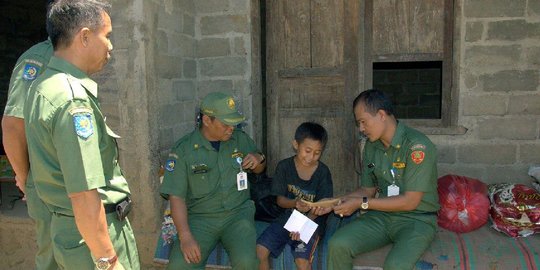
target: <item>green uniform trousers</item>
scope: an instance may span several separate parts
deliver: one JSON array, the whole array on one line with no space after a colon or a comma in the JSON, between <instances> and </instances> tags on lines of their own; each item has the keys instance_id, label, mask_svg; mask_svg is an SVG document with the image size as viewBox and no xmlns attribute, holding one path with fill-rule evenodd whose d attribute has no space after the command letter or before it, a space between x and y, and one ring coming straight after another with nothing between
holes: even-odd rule
<instances>
[{"instance_id":1,"label":"green uniform trousers","mask_svg":"<svg viewBox=\"0 0 540 270\"><path fill-rule=\"evenodd\" d=\"M53 250L50 232L50 227L52 216L52 214L43 202L38 196L35 187L31 184L27 184L25 190L27 208L29 216L32 218L35 224L36 232L36 240L38 248L35 260L37 270L55 270L59 268L53 256Z\"/></svg>"},{"instance_id":2,"label":"green uniform trousers","mask_svg":"<svg viewBox=\"0 0 540 270\"><path fill-rule=\"evenodd\" d=\"M368 252L379 248L391 243L394 245L386 257L383 269L388 270L394 270L403 269L409 270L414 269L416 263L430 245L436 233L436 215L432 214L395 213L391 213L376 211L368 211L357 219L344 226L336 231L329 241L328 261L327 270L344 270L353 268L353 260L356 255Z\"/></svg>"},{"instance_id":3,"label":"green uniform trousers","mask_svg":"<svg viewBox=\"0 0 540 270\"><path fill-rule=\"evenodd\" d=\"M243 205L241 209L208 215L203 215L189 216L189 224L192 235L199 244L202 258L201 262L197 264L187 264L184 259L181 250L179 241L174 241L167 269L178 270L184 270L191 269L204 270L208 258L219 240L227 252L231 261L233 270L253 270L258 269L258 260L256 256L256 231L254 221L254 215L255 209L252 201L250 200Z\"/></svg>"},{"instance_id":4,"label":"green uniform trousers","mask_svg":"<svg viewBox=\"0 0 540 270\"><path fill-rule=\"evenodd\" d=\"M95 270L95 264L88 247L82 238L77 228L74 217L57 214L52 214L51 235L53 243L53 252L60 269L69 269ZM134 235L127 217L123 222L118 220L115 213L106 214L109 235L118 257L118 260L126 270L140 270L139 257L137 251Z\"/></svg>"}]
</instances>

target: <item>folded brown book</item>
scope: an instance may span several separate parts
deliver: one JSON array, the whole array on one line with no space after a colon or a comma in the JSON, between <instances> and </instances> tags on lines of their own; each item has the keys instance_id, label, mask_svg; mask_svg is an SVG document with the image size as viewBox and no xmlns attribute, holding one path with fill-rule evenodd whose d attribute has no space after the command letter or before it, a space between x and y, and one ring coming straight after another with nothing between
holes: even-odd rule
<instances>
[{"instance_id":1,"label":"folded brown book","mask_svg":"<svg viewBox=\"0 0 540 270\"><path fill-rule=\"evenodd\" d=\"M313 207L332 207L339 204L340 200L339 198L334 198L336 199L331 199L322 201L314 202L310 202L302 199L301 201L307 204L308 206Z\"/></svg>"}]
</instances>

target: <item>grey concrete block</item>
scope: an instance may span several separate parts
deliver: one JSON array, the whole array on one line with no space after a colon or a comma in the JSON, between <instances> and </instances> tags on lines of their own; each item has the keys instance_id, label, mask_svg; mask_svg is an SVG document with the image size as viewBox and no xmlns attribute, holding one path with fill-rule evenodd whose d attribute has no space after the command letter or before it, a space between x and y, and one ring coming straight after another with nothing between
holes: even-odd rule
<instances>
[{"instance_id":1,"label":"grey concrete block","mask_svg":"<svg viewBox=\"0 0 540 270\"><path fill-rule=\"evenodd\" d=\"M183 119L183 113L184 115L183 108L184 107L179 101L178 103L170 104L158 107L159 109L159 116L160 122L166 124L164 125L170 126L180 122L179 120Z\"/></svg>"},{"instance_id":2,"label":"grey concrete block","mask_svg":"<svg viewBox=\"0 0 540 270\"><path fill-rule=\"evenodd\" d=\"M519 146L520 151L519 156L519 160L521 163L530 164L536 164L540 163L540 144L536 143L537 144L523 144Z\"/></svg>"},{"instance_id":3,"label":"grey concrete block","mask_svg":"<svg viewBox=\"0 0 540 270\"><path fill-rule=\"evenodd\" d=\"M524 48L524 62L531 68L533 68L540 69L540 47L526 47L528 48Z\"/></svg>"},{"instance_id":4,"label":"grey concrete block","mask_svg":"<svg viewBox=\"0 0 540 270\"><path fill-rule=\"evenodd\" d=\"M485 173L485 168L476 166L471 166L467 164L450 164L438 163L437 168L438 166L438 174L439 178L446 175L451 174L469 177L477 179L482 180L482 178Z\"/></svg>"},{"instance_id":5,"label":"grey concrete block","mask_svg":"<svg viewBox=\"0 0 540 270\"><path fill-rule=\"evenodd\" d=\"M230 8L229 1L225 0L196 0L198 1L194 1L196 10L199 14L209 13L224 12L229 11Z\"/></svg>"},{"instance_id":6,"label":"grey concrete block","mask_svg":"<svg viewBox=\"0 0 540 270\"><path fill-rule=\"evenodd\" d=\"M194 35L195 37L195 19L193 16L186 14L184 14L183 17L184 25L183 29L183 33L193 37Z\"/></svg>"},{"instance_id":7,"label":"grey concrete block","mask_svg":"<svg viewBox=\"0 0 540 270\"><path fill-rule=\"evenodd\" d=\"M161 105L165 104L169 104L172 102L176 102L176 96L177 96L176 92L173 88L172 85L172 81L170 80L161 79L156 82L157 83L157 87L156 92L158 96L157 102Z\"/></svg>"},{"instance_id":8,"label":"grey concrete block","mask_svg":"<svg viewBox=\"0 0 540 270\"><path fill-rule=\"evenodd\" d=\"M231 10L238 14L248 14L251 2L250 0L231 0Z\"/></svg>"},{"instance_id":9,"label":"grey concrete block","mask_svg":"<svg viewBox=\"0 0 540 270\"><path fill-rule=\"evenodd\" d=\"M472 71L478 71L478 73L483 73L486 71L494 68L499 69L505 69L518 68L521 51L521 47L517 45L510 45L508 46L472 46L465 49L465 66Z\"/></svg>"},{"instance_id":10,"label":"grey concrete block","mask_svg":"<svg viewBox=\"0 0 540 270\"><path fill-rule=\"evenodd\" d=\"M452 145L437 145L438 164L439 163L449 163L451 164L456 162L456 147Z\"/></svg>"},{"instance_id":11,"label":"grey concrete block","mask_svg":"<svg viewBox=\"0 0 540 270\"><path fill-rule=\"evenodd\" d=\"M202 58L209 57L214 57L225 56L230 55L231 52L229 38L204 38L197 41L197 55Z\"/></svg>"},{"instance_id":12,"label":"grey concrete block","mask_svg":"<svg viewBox=\"0 0 540 270\"><path fill-rule=\"evenodd\" d=\"M158 52L167 53L169 52L168 49L169 49L168 44L168 36L166 32L162 30L158 30L156 35L157 35L156 39L157 47Z\"/></svg>"},{"instance_id":13,"label":"grey concrete block","mask_svg":"<svg viewBox=\"0 0 540 270\"><path fill-rule=\"evenodd\" d=\"M172 88L174 92L175 92L177 96L176 100L181 101L193 101L196 97L196 89L194 81L190 80L174 80L172 84Z\"/></svg>"},{"instance_id":14,"label":"grey concrete block","mask_svg":"<svg viewBox=\"0 0 540 270\"><path fill-rule=\"evenodd\" d=\"M158 25L158 29L165 29L171 31L178 32L176 33L181 33L183 28L183 22L182 18L183 17L178 14L174 13L169 13L162 10L163 11L160 11L157 17Z\"/></svg>"},{"instance_id":15,"label":"grey concrete block","mask_svg":"<svg viewBox=\"0 0 540 270\"><path fill-rule=\"evenodd\" d=\"M509 97L509 108L508 110L510 114L515 114L536 115L540 115L540 96L537 94L530 95L518 96L513 96Z\"/></svg>"},{"instance_id":16,"label":"grey concrete block","mask_svg":"<svg viewBox=\"0 0 540 270\"><path fill-rule=\"evenodd\" d=\"M497 91L501 92L526 91L535 91L537 88L539 80L539 70L506 70L492 74L484 75L480 76L480 80L482 80L484 84L484 91Z\"/></svg>"},{"instance_id":17,"label":"grey concrete block","mask_svg":"<svg viewBox=\"0 0 540 270\"><path fill-rule=\"evenodd\" d=\"M171 148L173 147L175 143L179 138L174 137L173 133L173 129L172 127L168 127L166 128L162 126L160 129L159 134L159 138L160 144L166 147L167 148ZM166 161L164 160L168 160L168 155L170 151L166 150L166 155L160 160ZM171 125L174 123L166 123Z\"/></svg>"},{"instance_id":18,"label":"grey concrete block","mask_svg":"<svg viewBox=\"0 0 540 270\"><path fill-rule=\"evenodd\" d=\"M486 119L478 121L478 133L480 139L495 139L524 140L537 139L537 123L536 119L531 119L516 117L500 119Z\"/></svg>"},{"instance_id":19,"label":"grey concrete block","mask_svg":"<svg viewBox=\"0 0 540 270\"><path fill-rule=\"evenodd\" d=\"M113 32L114 33L111 38L111 41L113 45L113 52L114 54L114 50L126 49L130 48L133 44L138 42L133 40L133 31L131 27L125 27L114 27Z\"/></svg>"},{"instance_id":20,"label":"grey concrete block","mask_svg":"<svg viewBox=\"0 0 540 270\"><path fill-rule=\"evenodd\" d=\"M528 26L528 35L527 37L531 39L536 39L537 41L540 37L540 23L536 22L534 23L529 23Z\"/></svg>"},{"instance_id":21,"label":"grey concrete block","mask_svg":"<svg viewBox=\"0 0 540 270\"><path fill-rule=\"evenodd\" d=\"M530 16L534 16L536 17L540 16L540 1L534 0L530 0L528 3L528 13L526 13Z\"/></svg>"},{"instance_id":22,"label":"grey concrete block","mask_svg":"<svg viewBox=\"0 0 540 270\"><path fill-rule=\"evenodd\" d=\"M241 57L224 57L220 58L208 59L203 59L199 60L200 75L205 76L211 77L216 76L242 76L245 74L247 65L246 64L246 59Z\"/></svg>"},{"instance_id":23,"label":"grey concrete block","mask_svg":"<svg viewBox=\"0 0 540 270\"><path fill-rule=\"evenodd\" d=\"M493 144L474 144L471 143L458 146L457 151L458 162L466 164L513 164L516 160L517 147L515 145L511 145L507 143Z\"/></svg>"},{"instance_id":24,"label":"grey concrete block","mask_svg":"<svg viewBox=\"0 0 540 270\"><path fill-rule=\"evenodd\" d=\"M163 54L159 54L156 58L155 64L156 68L156 75L161 78L166 79L181 78L182 72L182 65L180 65L182 58L174 56Z\"/></svg>"},{"instance_id":25,"label":"grey concrete block","mask_svg":"<svg viewBox=\"0 0 540 270\"><path fill-rule=\"evenodd\" d=\"M465 41L468 42L473 42L481 40L484 29L483 23L481 22L467 22L466 24L465 37Z\"/></svg>"},{"instance_id":26,"label":"grey concrete block","mask_svg":"<svg viewBox=\"0 0 540 270\"><path fill-rule=\"evenodd\" d=\"M472 96L464 97L462 106L463 108L463 114L467 116L499 115L501 116L507 113L506 103L507 97L501 96L490 96L485 95L481 96Z\"/></svg>"},{"instance_id":27,"label":"grey concrete block","mask_svg":"<svg viewBox=\"0 0 540 270\"><path fill-rule=\"evenodd\" d=\"M525 15L526 0L511 0L513 1L505 0L468 0L464 2L464 7L465 17L485 18L486 17L521 17Z\"/></svg>"},{"instance_id":28,"label":"grey concrete block","mask_svg":"<svg viewBox=\"0 0 540 270\"><path fill-rule=\"evenodd\" d=\"M529 33L529 24L524 20L506 20L504 21L497 21L488 23L487 40L497 40L514 41L523 39L527 37Z\"/></svg>"},{"instance_id":29,"label":"grey concrete block","mask_svg":"<svg viewBox=\"0 0 540 270\"><path fill-rule=\"evenodd\" d=\"M183 74L184 78L196 78L197 74L197 63L195 60L189 59L185 59L183 65Z\"/></svg>"},{"instance_id":30,"label":"grey concrete block","mask_svg":"<svg viewBox=\"0 0 540 270\"><path fill-rule=\"evenodd\" d=\"M192 57L196 56L195 46L196 48L196 41L193 37L183 34L170 34L169 37L169 47L171 54L177 56Z\"/></svg>"},{"instance_id":31,"label":"grey concrete block","mask_svg":"<svg viewBox=\"0 0 540 270\"><path fill-rule=\"evenodd\" d=\"M247 49L246 49L244 37L237 37L233 39L233 54L237 56L246 56L247 54Z\"/></svg>"},{"instance_id":32,"label":"grey concrete block","mask_svg":"<svg viewBox=\"0 0 540 270\"><path fill-rule=\"evenodd\" d=\"M209 93L212 92L218 91L222 91L230 93L232 93L233 85L232 80L202 80L204 81L199 81L198 86L198 98L201 99Z\"/></svg>"},{"instance_id":33,"label":"grey concrete block","mask_svg":"<svg viewBox=\"0 0 540 270\"><path fill-rule=\"evenodd\" d=\"M504 166L487 166L486 171L483 181L488 184L501 183L516 183L530 185L530 177L527 175L528 165L516 164Z\"/></svg>"},{"instance_id":34,"label":"grey concrete block","mask_svg":"<svg viewBox=\"0 0 540 270\"><path fill-rule=\"evenodd\" d=\"M237 33L249 33L249 25L247 16L243 15L221 15L217 16L203 16L200 21L201 35L212 35L223 34L232 32Z\"/></svg>"}]
</instances>

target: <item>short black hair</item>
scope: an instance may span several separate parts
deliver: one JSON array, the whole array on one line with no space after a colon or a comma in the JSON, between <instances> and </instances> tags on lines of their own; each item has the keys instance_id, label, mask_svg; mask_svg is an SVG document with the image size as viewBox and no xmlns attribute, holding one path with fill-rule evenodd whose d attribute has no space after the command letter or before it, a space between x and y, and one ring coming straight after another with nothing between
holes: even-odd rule
<instances>
[{"instance_id":1,"label":"short black hair","mask_svg":"<svg viewBox=\"0 0 540 270\"><path fill-rule=\"evenodd\" d=\"M297 127L294 138L299 145L307 138L318 141L322 144L323 148L326 144L328 139L327 130L321 125L317 123L311 122L304 122Z\"/></svg>"},{"instance_id":2,"label":"short black hair","mask_svg":"<svg viewBox=\"0 0 540 270\"><path fill-rule=\"evenodd\" d=\"M383 110L389 115L394 115L394 108L392 103L388 96L383 92L379 90L375 89L369 89L362 92L354 99L353 104L353 110L361 102L365 105L366 109L371 115L375 115L379 110Z\"/></svg>"},{"instance_id":3,"label":"short black hair","mask_svg":"<svg viewBox=\"0 0 540 270\"><path fill-rule=\"evenodd\" d=\"M99 0L55 0L49 7L47 15L46 29L55 50L59 48L70 46L74 36L81 28L86 27L90 28L92 30L96 30L103 24L102 13L104 12L109 14L110 12L111 5L107 2Z\"/></svg>"}]
</instances>

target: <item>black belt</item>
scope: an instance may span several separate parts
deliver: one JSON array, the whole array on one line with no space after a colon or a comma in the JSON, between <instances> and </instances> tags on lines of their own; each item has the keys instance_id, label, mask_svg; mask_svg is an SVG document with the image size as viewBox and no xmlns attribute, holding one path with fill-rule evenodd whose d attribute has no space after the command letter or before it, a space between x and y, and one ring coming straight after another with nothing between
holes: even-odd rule
<instances>
[{"instance_id":1,"label":"black belt","mask_svg":"<svg viewBox=\"0 0 540 270\"><path fill-rule=\"evenodd\" d=\"M120 201L115 204L104 204L105 213L108 214L112 213L117 212L118 206L122 204L124 202L128 202L126 203L131 204L131 200L129 196Z\"/></svg>"}]
</instances>

